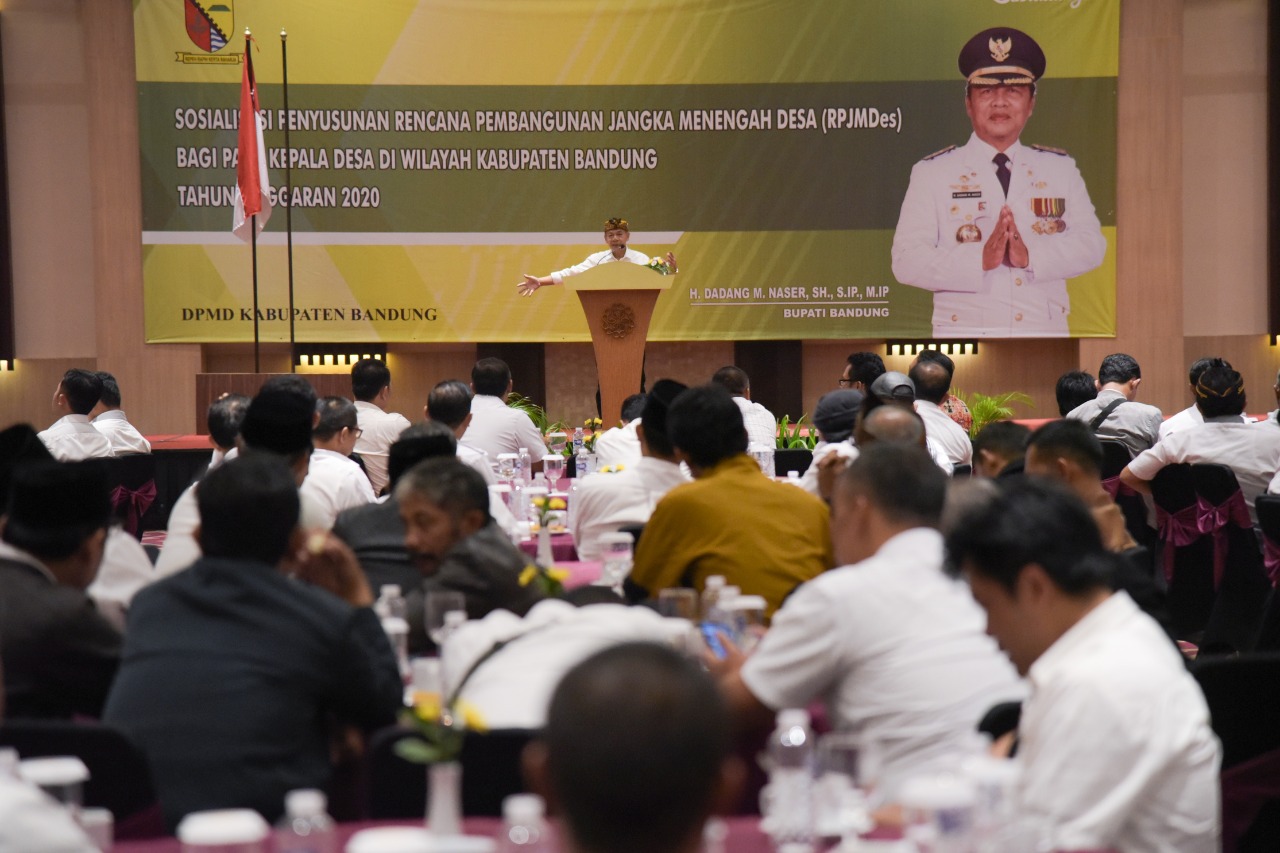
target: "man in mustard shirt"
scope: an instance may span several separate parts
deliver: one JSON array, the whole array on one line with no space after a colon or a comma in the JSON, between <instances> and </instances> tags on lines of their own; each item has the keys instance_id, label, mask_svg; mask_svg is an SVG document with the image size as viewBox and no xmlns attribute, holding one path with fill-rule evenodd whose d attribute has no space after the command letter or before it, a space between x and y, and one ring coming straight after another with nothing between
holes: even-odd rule
<instances>
[{"instance_id":1,"label":"man in mustard shirt","mask_svg":"<svg viewBox=\"0 0 1280 853\"><path fill-rule=\"evenodd\" d=\"M747 452L747 438L741 414L730 393L718 386L703 386L683 391L668 411L668 433L680 461L685 462L696 480L673 489L658 503L639 541L630 580L653 596L663 588L686 586L701 590L707 577L720 574L744 593L764 596L769 616L795 587L833 566L828 509L822 501L800 489L765 476Z\"/></svg>"}]
</instances>

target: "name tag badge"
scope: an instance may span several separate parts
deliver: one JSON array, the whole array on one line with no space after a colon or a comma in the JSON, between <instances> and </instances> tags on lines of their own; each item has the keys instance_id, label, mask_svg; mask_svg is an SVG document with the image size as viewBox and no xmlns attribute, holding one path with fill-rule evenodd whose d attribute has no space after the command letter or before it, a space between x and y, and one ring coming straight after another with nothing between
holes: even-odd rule
<instances>
[{"instance_id":1,"label":"name tag badge","mask_svg":"<svg viewBox=\"0 0 1280 853\"><path fill-rule=\"evenodd\" d=\"M979 190L975 191L960 191L952 193L952 199L978 199L982 198L982 192Z\"/></svg>"}]
</instances>

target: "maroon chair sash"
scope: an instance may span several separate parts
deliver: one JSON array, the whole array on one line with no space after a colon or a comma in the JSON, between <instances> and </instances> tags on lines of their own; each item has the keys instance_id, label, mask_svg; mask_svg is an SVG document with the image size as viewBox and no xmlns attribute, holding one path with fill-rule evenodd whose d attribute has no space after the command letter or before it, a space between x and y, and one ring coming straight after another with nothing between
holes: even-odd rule
<instances>
[{"instance_id":1,"label":"maroon chair sash","mask_svg":"<svg viewBox=\"0 0 1280 853\"><path fill-rule=\"evenodd\" d=\"M1264 535L1263 540L1263 556L1265 569L1274 588L1280 580L1280 546Z\"/></svg>"},{"instance_id":2,"label":"maroon chair sash","mask_svg":"<svg viewBox=\"0 0 1280 853\"><path fill-rule=\"evenodd\" d=\"M1121 482L1119 475L1102 479L1102 486L1114 501L1119 495L1130 496L1138 496L1137 492L1129 486Z\"/></svg>"},{"instance_id":3,"label":"maroon chair sash","mask_svg":"<svg viewBox=\"0 0 1280 853\"><path fill-rule=\"evenodd\" d=\"M1223 771L1220 776L1222 800L1222 853L1235 853L1239 840L1249 829L1261 809L1268 801L1280 799L1280 749L1259 755Z\"/></svg>"},{"instance_id":4,"label":"maroon chair sash","mask_svg":"<svg viewBox=\"0 0 1280 853\"><path fill-rule=\"evenodd\" d=\"M1160 539L1164 545L1163 552L1163 564L1166 580L1172 580L1174 566L1175 548L1188 546L1203 536L1213 536L1213 565L1215 590L1220 583L1225 566L1227 543L1225 532L1228 525L1246 528L1253 527L1242 491L1236 490L1227 500L1217 506L1200 496L1195 504L1172 513L1166 511L1157 506L1157 517Z\"/></svg>"},{"instance_id":5,"label":"maroon chair sash","mask_svg":"<svg viewBox=\"0 0 1280 853\"><path fill-rule=\"evenodd\" d=\"M114 510L118 511L123 506L126 510L126 516L124 522L125 530L136 537L140 537L140 529L141 519L156 499L157 495L157 488L154 478L143 484L136 489L131 489L124 485L117 486L111 493L111 502Z\"/></svg>"}]
</instances>

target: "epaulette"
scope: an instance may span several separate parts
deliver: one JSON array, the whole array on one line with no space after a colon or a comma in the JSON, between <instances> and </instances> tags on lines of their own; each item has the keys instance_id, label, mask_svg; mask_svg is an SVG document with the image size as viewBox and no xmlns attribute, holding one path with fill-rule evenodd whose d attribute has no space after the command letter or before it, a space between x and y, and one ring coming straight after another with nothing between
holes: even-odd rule
<instances>
[{"instance_id":1,"label":"epaulette","mask_svg":"<svg viewBox=\"0 0 1280 853\"><path fill-rule=\"evenodd\" d=\"M1062 156L1069 156L1066 150L1059 148L1036 144L1028 146L1035 150Z\"/></svg>"},{"instance_id":2,"label":"epaulette","mask_svg":"<svg viewBox=\"0 0 1280 853\"><path fill-rule=\"evenodd\" d=\"M928 161L936 158L946 153L956 149L956 145L950 145L923 158L922 161Z\"/></svg>"}]
</instances>

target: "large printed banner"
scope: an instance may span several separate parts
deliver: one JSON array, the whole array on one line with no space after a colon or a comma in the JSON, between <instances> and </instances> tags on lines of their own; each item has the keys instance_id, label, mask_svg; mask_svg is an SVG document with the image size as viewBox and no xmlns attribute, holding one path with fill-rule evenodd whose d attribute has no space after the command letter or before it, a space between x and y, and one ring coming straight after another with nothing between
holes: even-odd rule
<instances>
[{"instance_id":1,"label":"large printed banner","mask_svg":"<svg viewBox=\"0 0 1280 853\"><path fill-rule=\"evenodd\" d=\"M603 222L615 215L631 221L631 247L653 256L674 252L681 270L657 306L649 336L653 340L1113 336L1115 327L1116 90L1120 0L351 0L135 0L147 341L249 341L253 339L251 248L230 233L244 31L251 28L275 208L258 246L260 334L264 341L289 340L287 218L292 220L295 336L301 342L578 341L590 338L577 298L565 288L544 288L527 300L516 293L522 274L546 275L604 249ZM973 131L956 57L972 35L996 25L1018 28L1038 42L1048 61L1020 142L1041 158L1013 174L1031 263L998 289L971 263L1005 202L988 164L973 168L963 153ZM1063 262L1091 229L1099 251L1087 262ZM281 30L287 30L288 112L283 85Z\"/></svg>"}]
</instances>

